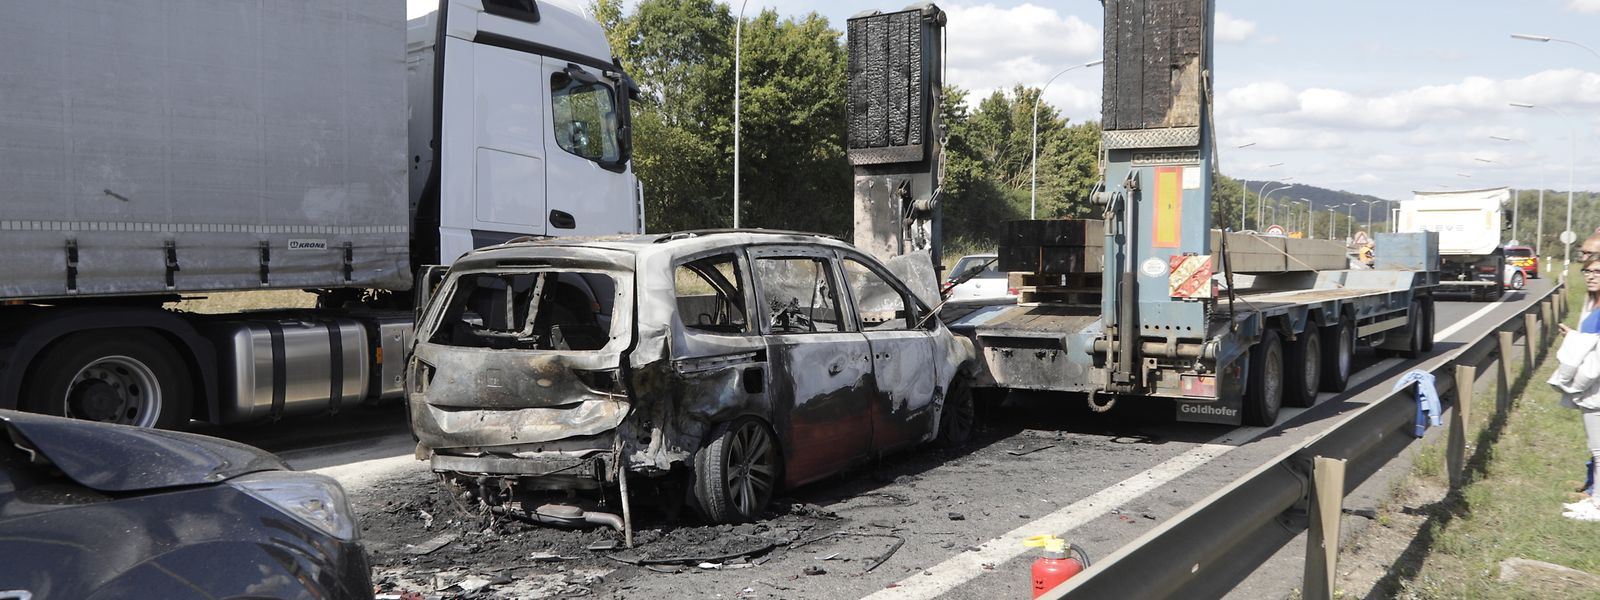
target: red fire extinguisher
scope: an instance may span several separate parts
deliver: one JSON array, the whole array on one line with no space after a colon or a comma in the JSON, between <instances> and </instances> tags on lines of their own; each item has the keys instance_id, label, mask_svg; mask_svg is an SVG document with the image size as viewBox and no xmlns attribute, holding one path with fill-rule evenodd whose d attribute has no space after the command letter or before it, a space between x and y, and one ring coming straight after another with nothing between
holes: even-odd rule
<instances>
[{"instance_id":1,"label":"red fire extinguisher","mask_svg":"<svg viewBox=\"0 0 1600 600\"><path fill-rule=\"evenodd\" d=\"M1023 541L1026 547L1043 548L1043 554L1033 562L1031 571L1033 598L1037 598L1084 570L1091 564L1085 550L1076 544L1069 544L1061 538L1051 535L1041 535L1028 537Z\"/></svg>"}]
</instances>

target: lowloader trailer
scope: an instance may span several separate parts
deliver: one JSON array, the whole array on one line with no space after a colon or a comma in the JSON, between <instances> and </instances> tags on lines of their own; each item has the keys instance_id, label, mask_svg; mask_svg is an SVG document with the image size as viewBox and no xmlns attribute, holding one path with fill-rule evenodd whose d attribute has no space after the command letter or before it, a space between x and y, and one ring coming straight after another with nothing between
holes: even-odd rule
<instances>
[{"instance_id":1,"label":"lowloader trailer","mask_svg":"<svg viewBox=\"0 0 1600 600\"><path fill-rule=\"evenodd\" d=\"M1348 385L1356 349L1363 346L1410 357L1432 349L1433 290L1438 284L1438 237L1432 232L1378 235L1375 268L1352 269L1342 245L1333 242L1215 231L1211 225L1215 148L1211 114L1213 1L1209 0L1106 0L1102 157L1103 180L1093 197L1106 219L1007 222L998 259L1022 294L1015 306L948 307L944 315L952 330L969 335L979 350L983 371L974 386L994 390L1039 390L1085 394L1091 406L1101 410L1118 401L1171 400L1179 421L1271 426L1283 405L1310 406L1319 391L1342 391Z\"/></svg>"}]
</instances>

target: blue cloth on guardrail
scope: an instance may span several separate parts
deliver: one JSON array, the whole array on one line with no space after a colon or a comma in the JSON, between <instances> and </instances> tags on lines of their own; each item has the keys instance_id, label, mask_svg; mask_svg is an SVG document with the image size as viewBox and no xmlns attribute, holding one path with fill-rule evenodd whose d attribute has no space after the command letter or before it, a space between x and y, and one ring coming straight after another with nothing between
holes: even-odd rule
<instances>
[{"instance_id":1,"label":"blue cloth on guardrail","mask_svg":"<svg viewBox=\"0 0 1600 600\"><path fill-rule=\"evenodd\" d=\"M1422 438L1428 426L1437 426L1441 425L1442 407L1435 385L1435 378L1431 373L1420 370L1412 370L1401 377L1394 386L1392 391L1398 391L1414 382L1417 386L1416 397L1417 409L1414 427L1414 437Z\"/></svg>"}]
</instances>

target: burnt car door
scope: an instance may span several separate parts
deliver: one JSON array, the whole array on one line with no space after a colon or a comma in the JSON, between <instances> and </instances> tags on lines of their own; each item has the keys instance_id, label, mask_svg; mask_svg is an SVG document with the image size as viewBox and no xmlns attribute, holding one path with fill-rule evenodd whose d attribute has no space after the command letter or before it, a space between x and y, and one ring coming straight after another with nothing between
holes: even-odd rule
<instances>
[{"instance_id":1,"label":"burnt car door","mask_svg":"<svg viewBox=\"0 0 1600 600\"><path fill-rule=\"evenodd\" d=\"M867 455L871 433L871 361L867 340L844 319L831 251L812 248L767 245L750 249L762 326L768 353L768 397L772 407L772 422L784 444L786 483L794 485L824 477Z\"/></svg>"},{"instance_id":2,"label":"burnt car door","mask_svg":"<svg viewBox=\"0 0 1600 600\"><path fill-rule=\"evenodd\" d=\"M876 451L885 451L923 441L934 433L933 402L936 392L934 361L934 343L931 332L925 327L919 327L917 305L909 293L889 274L869 259L846 253L840 263L852 300L854 318L870 348L874 384L872 413L873 429L872 445Z\"/></svg>"}]
</instances>

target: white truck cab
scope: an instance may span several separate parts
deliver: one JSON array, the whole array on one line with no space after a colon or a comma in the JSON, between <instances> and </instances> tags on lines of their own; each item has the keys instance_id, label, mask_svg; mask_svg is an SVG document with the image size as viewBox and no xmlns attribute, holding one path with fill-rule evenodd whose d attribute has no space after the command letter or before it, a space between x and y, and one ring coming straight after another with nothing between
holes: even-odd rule
<instances>
[{"instance_id":1,"label":"white truck cab","mask_svg":"<svg viewBox=\"0 0 1600 600\"><path fill-rule=\"evenodd\" d=\"M634 86L612 57L603 29L576 3L552 0L443 0L438 11L407 22L407 81L410 100L410 194L419 240L433 241L415 246L438 249L436 254L417 257L419 262L447 264L472 249L530 235L596 235L641 232L640 191L631 168L628 101Z\"/></svg>"}]
</instances>

